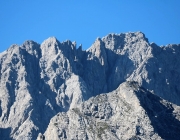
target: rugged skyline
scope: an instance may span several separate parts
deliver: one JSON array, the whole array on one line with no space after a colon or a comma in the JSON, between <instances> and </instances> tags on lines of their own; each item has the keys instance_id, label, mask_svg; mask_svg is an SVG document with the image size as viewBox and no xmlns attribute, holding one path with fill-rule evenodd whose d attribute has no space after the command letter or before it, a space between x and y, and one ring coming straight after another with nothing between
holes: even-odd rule
<instances>
[{"instance_id":1,"label":"rugged skyline","mask_svg":"<svg viewBox=\"0 0 180 140\"><path fill-rule=\"evenodd\" d=\"M0 0L0 28L1 30L0 35L1 39L0 46L0 52L5 51L10 45L15 44L21 45L26 40L33 40L41 44L45 39L51 36L55 36L61 41L69 39L83 45L83 49L88 49L92 44L96 37L103 37L110 33L121 33L141 31L147 35L150 42L156 42L159 46L168 44L179 43L180 29L180 0L162 1L161 0L155 1L134 0L128 1L121 0L113 1L109 1L99 0L98 2L94 0L90 1L79 0L77 1L68 0L64 1L59 1L55 0L49 1L40 0L36 1L28 0L24 1Z\"/></svg>"},{"instance_id":2,"label":"rugged skyline","mask_svg":"<svg viewBox=\"0 0 180 140\"><path fill-rule=\"evenodd\" d=\"M42 138L51 139L55 138L70 139L80 138L87 139L99 139L103 138L112 139L133 139L137 138L146 139L151 137L157 139L180 139L179 132L180 109L178 105L180 105L180 60L180 44L173 44L159 47L154 43L150 44L148 40L142 32L128 32L130 33L110 34L102 38L97 38L91 47L83 51L81 46L77 47L75 42L68 41L60 42L54 37L50 37L41 44L31 41L24 42L21 46L13 45L6 51L0 54L0 134L3 138L22 139L31 139ZM116 121L116 119L122 120L122 124ZM101 123L101 128L95 123ZM66 120L68 124L61 124ZM92 123L92 127L87 126ZM94 133L95 129L99 133ZM82 127L84 132L81 133ZM124 133L129 130L128 134ZM164 133L168 130L168 134ZM127 129L132 126L132 129ZM158 119L164 117L162 120ZM61 119L64 121L57 121Z\"/></svg>"}]
</instances>

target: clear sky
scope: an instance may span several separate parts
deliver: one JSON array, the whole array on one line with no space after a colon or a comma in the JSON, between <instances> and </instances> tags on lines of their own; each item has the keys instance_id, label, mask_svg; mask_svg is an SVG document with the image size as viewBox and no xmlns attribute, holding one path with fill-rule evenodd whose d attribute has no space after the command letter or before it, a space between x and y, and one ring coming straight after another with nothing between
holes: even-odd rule
<instances>
[{"instance_id":1,"label":"clear sky","mask_svg":"<svg viewBox=\"0 0 180 140\"><path fill-rule=\"evenodd\" d=\"M180 0L110 0L41 0L0 0L0 52L4 51L13 44L17 44L21 45L25 40L33 40L39 43L51 36L55 36L60 42L67 40L76 41L77 45L82 44L84 50L90 47L97 37L103 37L110 33L117 33L141 31L146 35L150 42L154 42L159 45L164 45L173 43L176 44L180 43Z\"/></svg>"}]
</instances>

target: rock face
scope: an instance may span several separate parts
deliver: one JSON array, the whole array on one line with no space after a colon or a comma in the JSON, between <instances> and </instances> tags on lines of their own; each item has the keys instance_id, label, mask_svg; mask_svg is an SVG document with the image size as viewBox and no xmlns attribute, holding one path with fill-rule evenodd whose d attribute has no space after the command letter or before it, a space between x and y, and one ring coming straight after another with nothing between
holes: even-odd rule
<instances>
[{"instance_id":1,"label":"rock face","mask_svg":"<svg viewBox=\"0 0 180 140\"><path fill-rule=\"evenodd\" d=\"M180 107L168 102L157 96L151 93L145 89L138 86L136 82L124 82L115 90L107 94L101 94L91 98L83 103L80 108L73 108L66 112L59 113L51 119L50 123L44 135L44 138L49 140L68 139L79 139L83 140L90 139L88 140L103 139L113 140L124 139L142 139L146 140L151 139L171 139L175 140L180 138L180 113Z\"/></svg>"},{"instance_id":2,"label":"rock face","mask_svg":"<svg viewBox=\"0 0 180 140\"><path fill-rule=\"evenodd\" d=\"M22 46L13 45L6 51L0 54L0 137L4 139L25 139L29 140L38 138L39 139L151 139L180 139L179 120L180 110L178 106L180 103L180 45L169 45L160 47L153 43L150 44L144 34L140 32L134 33L110 34L102 38L98 38L88 50L83 51L81 46L76 49L76 43L68 40L64 42L60 42L54 37L49 38L41 44L31 41L26 41Z\"/></svg>"}]
</instances>

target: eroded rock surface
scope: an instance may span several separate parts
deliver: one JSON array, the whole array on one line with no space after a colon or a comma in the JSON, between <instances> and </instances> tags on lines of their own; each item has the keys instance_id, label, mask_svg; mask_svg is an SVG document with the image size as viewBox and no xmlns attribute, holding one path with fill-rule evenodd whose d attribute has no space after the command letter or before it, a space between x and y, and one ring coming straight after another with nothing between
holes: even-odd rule
<instances>
[{"instance_id":1,"label":"eroded rock surface","mask_svg":"<svg viewBox=\"0 0 180 140\"><path fill-rule=\"evenodd\" d=\"M136 82L123 82L115 91L105 94L101 94L86 101L79 107L70 109L68 112L59 113L51 119L50 123L43 137L48 140L69 139L78 139L87 140L104 139L113 140L124 139L122 140L131 139L141 139L145 140L150 139L175 139L179 140L180 136L180 113L180 107L165 100L151 93L143 88L139 87Z\"/></svg>"},{"instance_id":2,"label":"eroded rock surface","mask_svg":"<svg viewBox=\"0 0 180 140\"><path fill-rule=\"evenodd\" d=\"M148 40L142 32L137 32L133 33L110 34L102 38L97 38L90 48L86 51L82 50L82 46L76 49L76 43L68 40L60 43L55 37L50 37L41 44L31 41L24 42L21 46L13 45L7 50L0 54L0 137L7 139L27 139L29 140L39 138L48 133L49 129L48 125L52 117L56 116L59 112L68 117L73 112L73 108L79 108L82 114L81 107L84 101L92 100L92 97L96 98L103 93L114 92L120 85L126 81L133 81L137 82L139 87L143 87L147 91L177 105L180 105L180 89L179 85L180 81L180 45L169 45L160 47L153 43L149 43ZM104 104L107 108L102 108L100 113L96 113L86 109L91 118L103 118L113 122L112 119L114 109L109 100L108 94L103 94L108 101ZM110 133L108 130L106 135L110 134L112 138L130 138L130 131L132 131L132 138L136 138L134 129L130 129L127 135L122 136L124 131L117 129L119 135L115 136L116 132ZM160 133L165 131L151 125L154 131L152 136L156 138L163 137ZM62 131L62 135L69 138L70 132L68 127L66 136ZM93 139L95 134L88 132L87 136ZM146 107L139 105L144 112L148 112ZM128 116L122 116L119 114L118 118L128 118ZM139 104L140 99L138 99L133 104ZM150 137L150 129L148 129L147 136ZM147 118L151 121L151 117L146 114ZM126 97L130 94L128 91ZM151 102L153 104L154 97ZM93 128L97 126L93 124ZM104 140L105 135L102 136ZM145 138L143 135L141 138Z\"/></svg>"}]
</instances>

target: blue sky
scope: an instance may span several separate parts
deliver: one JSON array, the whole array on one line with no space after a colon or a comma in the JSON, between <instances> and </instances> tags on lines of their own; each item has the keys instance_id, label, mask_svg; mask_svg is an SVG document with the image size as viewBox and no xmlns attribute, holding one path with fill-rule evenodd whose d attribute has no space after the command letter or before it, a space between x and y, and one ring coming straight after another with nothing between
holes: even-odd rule
<instances>
[{"instance_id":1,"label":"blue sky","mask_svg":"<svg viewBox=\"0 0 180 140\"><path fill-rule=\"evenodd\" d=\"M84 49L89 48L96 38L105 36L110 33L116 33L142 31L146 36L150 42L154 42L159 45L164 45L173 43L176 44L180 43L180 0L112 0L114 1L106 0L58 0L28 0L24 1L20 0L0 0L0 52L4 51L13 44L17 44L21 45L25 40L33 40L39 43L51 36L55 36L60 42L67 40L76 41L77 45L82 44Z\"/></svg>"}]
</instances>

